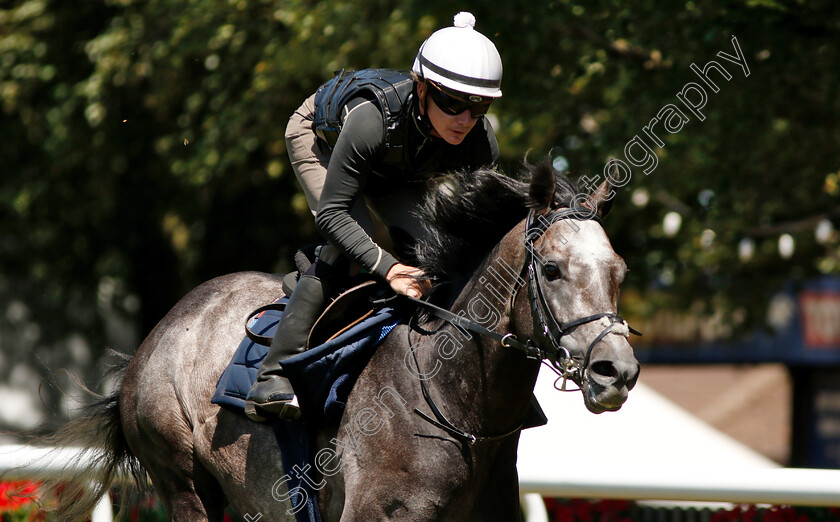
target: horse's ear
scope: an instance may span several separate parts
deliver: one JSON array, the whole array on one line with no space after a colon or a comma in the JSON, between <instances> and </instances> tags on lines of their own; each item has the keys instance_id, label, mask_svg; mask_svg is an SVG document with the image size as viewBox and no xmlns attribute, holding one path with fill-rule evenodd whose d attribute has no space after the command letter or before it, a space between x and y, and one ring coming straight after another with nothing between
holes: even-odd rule
<instances>
[{"instance_id":1,"label":"horse's ear","mask_svg":"<svg viewBox=\"0 0 840 522\"><path fill-rule=\"evenodd\" d=\"M533 207L539 210L550 209L553 201L556 187L555 171L548 156L533 169L529 192L530 199Z\"/></svg>"},{"instance_id":2,"label":"horse's ear","mask_svg":"<svg viewBox=\"0 0 840 522\"><path fill-rule=\"evenodd\" d=\"M608 179L618 179L619 174L616 163L612 158L609 163L609 172L610 176L599 185L581 205L590 208L594 205L598 215L603 218L608 214L612 207L615 194L612 183Z\"/></svg>"}]
</instances>

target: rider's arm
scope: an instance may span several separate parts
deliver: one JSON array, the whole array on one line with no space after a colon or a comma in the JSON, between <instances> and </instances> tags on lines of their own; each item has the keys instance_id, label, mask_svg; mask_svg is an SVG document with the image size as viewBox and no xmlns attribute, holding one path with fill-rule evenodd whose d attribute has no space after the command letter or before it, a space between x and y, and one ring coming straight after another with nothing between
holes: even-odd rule
<instances>
[{"instance_id":1,"label":"rider's arm","mask_svg":"<svg viewBox=\"0 0 840 522\"><path fill-rule=\"evenodd\" d=\"M384 127L382 114L376 105L370 102L364 102L355 106L345 117L341 133L332 152L325 182L316 213L315 224L324 236L362 266L385 280L390 268L397 263L396 258L376 244L349 213L356 200L362 196L362 192L372 171L371 164L378 156L384 141Z\"/></svg>"}]
</instances>

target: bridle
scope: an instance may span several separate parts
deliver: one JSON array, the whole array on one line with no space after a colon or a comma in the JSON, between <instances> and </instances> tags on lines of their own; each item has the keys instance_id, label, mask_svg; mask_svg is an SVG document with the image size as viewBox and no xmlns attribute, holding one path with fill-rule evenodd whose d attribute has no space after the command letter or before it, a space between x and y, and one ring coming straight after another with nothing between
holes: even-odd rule
<instances>
[{"instance_id":1,"label":"bridle","mask_svg":"<svg viewBox=\"0 0 840 522\"><path fill-rule=\"evenodd\" d=\"M552 224L567 219L600 221L600 217L588 209L563 207L537 217L532 209L526 218L525 237L526 259L519 277L516 282L510 300L513 304L519 290L524 284L524 276L526 272L530 306L535 328L538 334L536 339L519 340L512 332L503 334L489 329L464 317L425 301L411 297L406 298L429 310L433 314L456 326L495 340L505 347L520 351L526 358L545 362L559 377L562 383L558 390L566 391L566 382L570 380L580 385L590 362L591 354L595 346L620 324L636 336L642 334L630 327L617 312L601 312L562 323L557 322L550 310L538 275L539 261L535 254L536 250L535 242L541 238ZM503 439L521 430L522 424L509 432L494 436L477 436L455 427L440 411L430 396L424 379L420 379L424 397L436 418L432 417L415 408L416 413L431 423L463 441L470 443ZM581 361L576 360L561 343L562 337L569 334L579 326L602 319L606 318L609 324L591 341ZM415 353L415 363L420 367Z\"/></svg>"},{"instance_id":2,"label":"bridle","mask_svg":"<svg viewBox=\"0 0 840 522\"><path fill-rule=\"evenodd\" d=\"M571 380L579 385L590 362L592 352L596 345L618 325L624 325L630 333L641 336L641 333L629 326L617 312L602 312L560 323L556 320L549 307L538 275L539 261L535 254L536 250L535 242L544 235L550 226L559 221L571 219L582 220L594 220L601 223L600 218L594 211L580 208L559 208L535 220L535 211L530 211L526 220L525 242L526 246L526 259L523 270L528 272L529 299L535 328L539 336L537 343L543 353L542 360L546 360L551 368L562 378L563 382L559 389L565 391L566 381ZM602 319L608 319L609 324L592 340L587 349L582 361L577 361L561 343L562 337L574 331L578 326Z\"/></svg>"}]
</instances>

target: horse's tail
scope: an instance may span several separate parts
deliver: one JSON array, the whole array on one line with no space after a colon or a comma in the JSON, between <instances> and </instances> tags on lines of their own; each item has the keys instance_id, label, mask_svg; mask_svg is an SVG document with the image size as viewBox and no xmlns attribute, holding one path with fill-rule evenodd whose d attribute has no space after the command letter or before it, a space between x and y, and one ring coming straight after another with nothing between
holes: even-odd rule
<instances>
[{"instance_id":1,"label":"horse's tail","mask_svg":"<svg viewBox=\"0 0 840 522\"><path fill-rule=\"evenodd\" d=\"M56 492L58 504L55 509L59 521L73 522L87 519L101 497L109 492L112 485L118 478L123 490L122 499L124 508L130 486L142 487L148 484L145 472L127 444L122 426L119 401L123 374L131 358L124 354L116 354L120 359L111 370L119 384L109 396L100 398L94 403L86 407L80 417L67 423L49 438L58 451L72 447L81 447L87 450L80 456L74 457L67 476L43 480L45 492Z\"/></svg>"}]
</instances>

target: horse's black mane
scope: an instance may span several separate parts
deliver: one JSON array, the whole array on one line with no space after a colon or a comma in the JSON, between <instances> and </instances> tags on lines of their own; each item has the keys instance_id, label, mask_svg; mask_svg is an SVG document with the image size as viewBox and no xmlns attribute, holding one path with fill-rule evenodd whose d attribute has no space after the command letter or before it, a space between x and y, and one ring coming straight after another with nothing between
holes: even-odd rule
<instances>
[{"instance_id":1,"label":"horse's black mane","mask_svg":"<svg viewBox=\"0 0 840 522\"><path fill-rule=\"evenodd\" d=\"M436 282L451 282L457 284L469 278L479 264L509 231L527 215L529 209L538 204L530 194L541 188L531 187L530 180L539 169L549 169L556 179L556 187L553 206L572 206L579 191L576 185L554 169L548 159L537 165L525 164L521 172L515 177L510 177L495 169L482 169L470 172L460 172L438 178L435 188L429 191L417 215L427 232L427 238L415 247L416 264Z\"/></svg>"}]
</instances>

